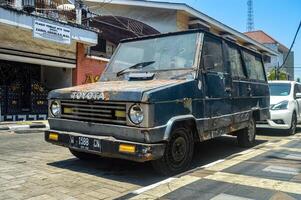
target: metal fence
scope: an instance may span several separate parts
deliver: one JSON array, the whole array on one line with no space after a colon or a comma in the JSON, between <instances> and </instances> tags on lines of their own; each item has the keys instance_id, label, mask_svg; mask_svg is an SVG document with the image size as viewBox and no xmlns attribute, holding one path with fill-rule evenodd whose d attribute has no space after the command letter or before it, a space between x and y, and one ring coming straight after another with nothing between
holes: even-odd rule
<instances>
[{"instance_id":1,"label":"metal fence","mask_svg":"<svg viewBox=\"0 0 301 200\"><path fill-rule=\"evenodd\" d=\"M41 16L57 20L76 23L76 14L75 10L61 10L57 9L59 5L66 3L68 2L60 1L64 3L58 3L57 1L49 0L22 0L22 2L19 6L16 0L0 0L0 5L8 6L14 8L20 9L20 5L23 10L39 16Z\"/></svg>"}]
</instances>

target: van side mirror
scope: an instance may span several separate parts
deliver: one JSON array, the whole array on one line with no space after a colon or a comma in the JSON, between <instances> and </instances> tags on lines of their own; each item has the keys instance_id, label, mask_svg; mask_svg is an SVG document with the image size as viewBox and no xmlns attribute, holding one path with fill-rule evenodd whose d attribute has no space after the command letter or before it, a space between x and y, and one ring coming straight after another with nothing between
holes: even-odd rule
<instances>
[{"instance_id":1,"label":"van side mirror","mask_svg":"<svg viewBox=\"0 0 301 200\"><path fill-rule=\"evenodd\" d=\"M296 93L296 97L297 99L301 98L301 93Z\"/></svg>"}]
</instances>

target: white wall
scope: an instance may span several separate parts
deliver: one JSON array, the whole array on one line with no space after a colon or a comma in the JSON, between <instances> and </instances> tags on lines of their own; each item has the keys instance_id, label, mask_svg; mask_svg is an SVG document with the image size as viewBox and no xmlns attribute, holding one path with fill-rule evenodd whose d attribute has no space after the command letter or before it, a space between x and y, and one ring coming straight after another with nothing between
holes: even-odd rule
<instances>
[{"instance_id":1,"label":"white wall","mask_svg":"<svg viewBox=\"0 0 301 200\"><path fill-rule=\"evenodd\" d=\"M276 67L278 67L278 62L280 66L283 62L283 55L279 53L278 50L278 45L274 44L263 44L267 47L275 51L276 52L277 52L280 54L277 56L271 56L271 62L269 63L265 63L265 67L267 72L275 68Z\"/></svg>"},{"instance_id":2,"label":"white wall","mask_svg":"<svg viewBox=\"0 0 301 200\"><path fill-rule=\"evenodd\" d=\"M117 6L119 5L107 4L104 9L100 9L92 10L104 16L107 15L112 16L112 15L125 17L137 20L142 22L152 27L158 31L162 33L170 32L174 32L177 31L177 12L174 10L160 9L156 8L156 9L142 7L128 6Z\"/></svg>"}]
</instances>

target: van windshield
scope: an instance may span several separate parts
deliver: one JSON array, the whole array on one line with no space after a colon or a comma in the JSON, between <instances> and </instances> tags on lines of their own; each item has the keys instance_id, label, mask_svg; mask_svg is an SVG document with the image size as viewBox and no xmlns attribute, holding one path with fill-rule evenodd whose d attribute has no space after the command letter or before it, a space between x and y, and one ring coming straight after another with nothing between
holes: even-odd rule
<instances>
[{"instance_id":1,"label":"van windshield","mask_svg":"<svg viewBox=\"0 0 301 200\"><path fill-rule=\"evenodd\" d=\"M140 72L144 72L177 71L181 71L185 74L185 70L192 70L196 59L196 53L198 43L198 39L199 33L186 33L188 34L174 35L154 38L129 42L121 43L117 51L110 62L102 78L107 80L118 79L118 75L122 74Z\"/></svg>"},{"instance_id":2,"label":"van windshield","mask_svg":"<svg viewBox=\"0 0 301 200\"><path fill-rule=\"evenodd\" d=\"M269 83L270 93L271 96L288 96L290 93L291 88L291 84L287 83Z\"/></svg>"}]
</instances>

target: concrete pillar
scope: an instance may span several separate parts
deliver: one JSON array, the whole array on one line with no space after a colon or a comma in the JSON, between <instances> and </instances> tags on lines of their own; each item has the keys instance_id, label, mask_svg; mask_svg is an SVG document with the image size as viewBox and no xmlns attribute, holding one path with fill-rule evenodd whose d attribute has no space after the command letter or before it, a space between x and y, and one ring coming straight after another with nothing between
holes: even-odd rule
<instances>
[{"instance_id":1,"label":"concrete pillar","mask_svg":"<svg viewBox=\"0 0 301 200\"><path fill-rule=\"evenodd\" d=\"M78 24L82 24L82 14L83 2L81 0L77 0L75 3L76 11L76 23Z\"/></svg>"}]
</instances>

